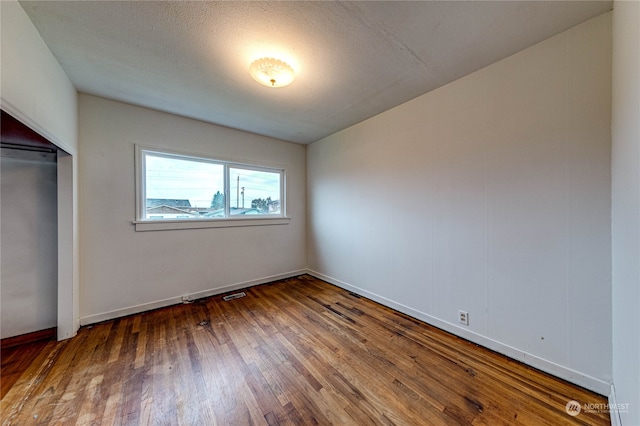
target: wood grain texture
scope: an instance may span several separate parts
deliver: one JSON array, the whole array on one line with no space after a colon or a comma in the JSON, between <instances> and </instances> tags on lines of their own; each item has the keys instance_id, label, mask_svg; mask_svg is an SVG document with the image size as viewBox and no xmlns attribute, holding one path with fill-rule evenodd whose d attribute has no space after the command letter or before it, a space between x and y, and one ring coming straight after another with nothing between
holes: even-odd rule
<instances>
[{"instance_id":1,"label":"wood grain texture","mask_svg":"<svg viewBox=\"0 0 640 426\"><path fill-rule=\"evenodd\" d=\"M550 376L307 275L246 289L247 297L224 302L222 295L82 328L74 339L53 344L28 368L1 402L3 425L49 424L108 425L439 425L463 424L484 425L601 425L610 424L608 413L581 413L573 418L564 411L567 402L574 399L584 404L607 404L605 398Z\"/></svg>"},{"instance_id":2,"label":"wood grain texture","mask_svg":"<svg viewBox=\"0 0 640 426\"><path fill-rule=\"evenodd\" d=\"M17 346L25 346L25 345L37 342L46 341L56 340L57 332L57 327L55 327L46 329L11 337L5 338L0 341L0 350L5 350Z\"/></svg>"},{"instance_id":3,"label":"wood grain texture","mask_svg":"<svg viewBox=\"0 0 640 426\"><path fill-rule=\"evenodd\" d=\"M55 345L55 341L49 340L38 340L17 345L13 345L0 349L0 359L1 363L0 374L0 398L3 398L31 365L40 362L39 357L46 357L50 349Z\"/></svg>"}]
</instances>

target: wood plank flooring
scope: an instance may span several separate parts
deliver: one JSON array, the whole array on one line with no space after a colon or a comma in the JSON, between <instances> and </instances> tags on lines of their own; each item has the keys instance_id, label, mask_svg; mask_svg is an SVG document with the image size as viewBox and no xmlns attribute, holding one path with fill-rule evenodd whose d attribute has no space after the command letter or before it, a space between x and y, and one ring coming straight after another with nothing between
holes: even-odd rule
<instances>
[{"instance_id":1,"label":"wood plank flooring","mask_svg":"<svg viewBox=\"0 0 640 426\"><path fill-rule=\"evenodd\" d=\"M608 413L581 413L572 418L564 409L570 399L585 404L607 403L603 397L554 378L307 275L247 289L245 298L225 302L218 296L81 328L76 338L53 344L29 367L1 401L3 425L57 424L78 425L443 425L465 424L484 425L601 425L610 424Z\"/></svg>"},{"instance_id":2,"label":"wood plank flooring","mask_svg":"<svg viewBox=\"0 0 640 426\"><path fill-rule=\"evenodd\" d=\"M0 398L3 398L33 362L37 362L38 357L48 353L48 352L56 343L50 340L40 340L0 349L1 368L0 373Z\"/></svg>"}]
</instances>

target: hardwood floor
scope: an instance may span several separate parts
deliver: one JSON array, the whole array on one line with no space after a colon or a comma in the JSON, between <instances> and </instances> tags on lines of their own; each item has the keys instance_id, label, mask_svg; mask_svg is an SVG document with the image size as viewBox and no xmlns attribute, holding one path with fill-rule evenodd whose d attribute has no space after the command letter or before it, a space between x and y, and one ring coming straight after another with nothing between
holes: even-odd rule
<instances>
[{"instance_id":1,"label":"hardwood floor","mask_svg":"<svg viewBox=\"0 0 640 426\"><path fill-rule=\"evenodd\" d=\"M74 339L53 344L28 368L1 402L2 420L5 425L49 424L106 425L332 425L405 425L500 424L553 425L571 424L610 425L608 413L581 413L571 418L564 409L570 399L585 404L607 403L603 397L554 378L307 275L247 289L246 297L225 302L218 296L82 328Z\"/></svg>"},{"instance_id":2,"label":"hardwood floor","mask_svg":"<svg viewBox=\"0 0 640 426\"><path fill-rule=\"evenodd\" d=\"M33 362L37 362L38 357L44 353L46 355L51 348L55 345L55 341L47 340L38 340L40 341L31 342L1 349L0 354L1 367L0 374L0 398L3 398Z\"/></svg>"}]
</instances>

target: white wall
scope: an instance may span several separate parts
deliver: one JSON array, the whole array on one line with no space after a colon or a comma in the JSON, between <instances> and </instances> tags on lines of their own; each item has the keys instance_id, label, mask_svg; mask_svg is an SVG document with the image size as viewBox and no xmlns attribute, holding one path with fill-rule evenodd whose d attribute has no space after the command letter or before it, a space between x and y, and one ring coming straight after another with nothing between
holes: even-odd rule
<instances>
[{"instance_id":1,"label":"white wall","mask_svg":"<svg viewBox=\"0 0 640 426\"><path fill-rule=\"evenodd\" d=\"M55 154L2 149L0 171L0 236L0 298L1 306L0 337L5 338L50 328L57 326L57 193L56 158Z\"/></svg>"},{"instance_id":2,"label":"white wall","mask_svg":"<svg viewBox=\"0 0 640 426\"><path fill-rule=\"evenodd\" d=\"M177 302L181 295L216 293L232 288L267 281L303 271L306 265L305 244L305 146L285 142L88 95L80 94L79 99L80 123L80 225L82 264L81 320L83 324ZM292 219L288 225L136 232L132 223L135 217L135 178L134 143L195 154L287 167L288 215Z\"/></svg>"},{"instance_id":3,"label":"white wall","mask_svg":"<svg viewBox=\"0 0 640 426\"><path fill-rule=\"evenodd\" d=\"M613 45L612 162L612 224L613 268L613 372L616 402L620 404L629 404L629 411L621 410L620 416L623 425L640 425L640 25L640 1L618 1L614 3L613 22Z\"/></svg>"},{"instance_id":4,"label":"white wall","mask_svg":"<svg viewBox=\"0 0 640 426\"><path fill-rule=\"evenodd\" d=\"M69 153L74 153L77 149L77 102L75 89L18 2L12 0L4 1L0 2L1 24L1 56L2 70L0 91L3 109Z\"/></svg>"},{"instance_id":5,"label":"white wall","mask_svg":"<svg viewBox=\"0 0 640 426\"><path fill-rule=\"evenodd\" d=\"M489 347L607 395L611 378L610 156L611 14L605 14L450 84L308 146L308 264L314 274ZM469 311L470 327L457 326L458 310Z\"/></svg>"},{"instance_id":6,"label":"white wall","mask_svg":"<svg viewBox=\"0 0 640 426\"><path fill-rule=\"evenodd\" d=\"M77 189L77 103L76 90L20 5L15 0L2 0L0 4L0 30L2 71L0 81L0 107L68 153L58 165L58 257L58 339L72 337L78 328L79 256L78 250Z\"/></svg>"}]
</instances>

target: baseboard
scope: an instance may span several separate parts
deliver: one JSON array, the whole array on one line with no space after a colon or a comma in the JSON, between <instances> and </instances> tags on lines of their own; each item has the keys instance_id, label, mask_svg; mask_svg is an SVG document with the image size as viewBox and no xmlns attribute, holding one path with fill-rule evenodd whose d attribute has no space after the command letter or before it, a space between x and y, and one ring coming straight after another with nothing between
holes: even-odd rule
<instances>
[{"instance_id":1,"label":"baseboard","mask_svg":"<svg viewBox=\"0 0 640 426\"><path fill-rule=\"evenodd\" d=\"M622 426L620 411L621 406L618 405L615 390L615 386L612 384L610 388L610 392L608 397L609 409L610 417L612 426Z\"/></svg>"},{"instance_id":2,"label":"baseboard","mask_svg":"<svg viewBox=\"0 0 640 426\"><path fill-rule=\"evenodd\" d=\"M0 340L0 348L3 350L8 348L31 343L39 341L50 340L56 340L57 334L57 327L54 327L46 329L23 334L21 335L4 338Z\"/></svg>"},{"instance_id":3,"label":"baseboard","mask_svg":"<svg viewBox=\"0 0 640 426\"><path fill-rule=\"evenodd\" d=\"M85 316L80 318L80 325L83 326L97 323L147 311L173 305L178 304L183 302L183 295L179 295L174 297L119 309L97 314ZM293 277L307 273L307 269L302 269L248 281L192 293L188 293L189 299L194 300L199 299L236 290L250 287L282 279Z\"/></svg>"},{"instance_id":4,"label":"baseboard","mask_svg":"<svg viewBox=\"0 0 640 426\"><path fill-rule=\"evenodd\" d=\"M387 298L352 285L313 270L307 269L308 274L342 288L365 297L443 330L535 368L572 383L590 390L602 395L609 395L611 391L611 384L599 379L568 368L484 336L459 327L455 325L391 300Z\"/></svg>"}]
</instances>

